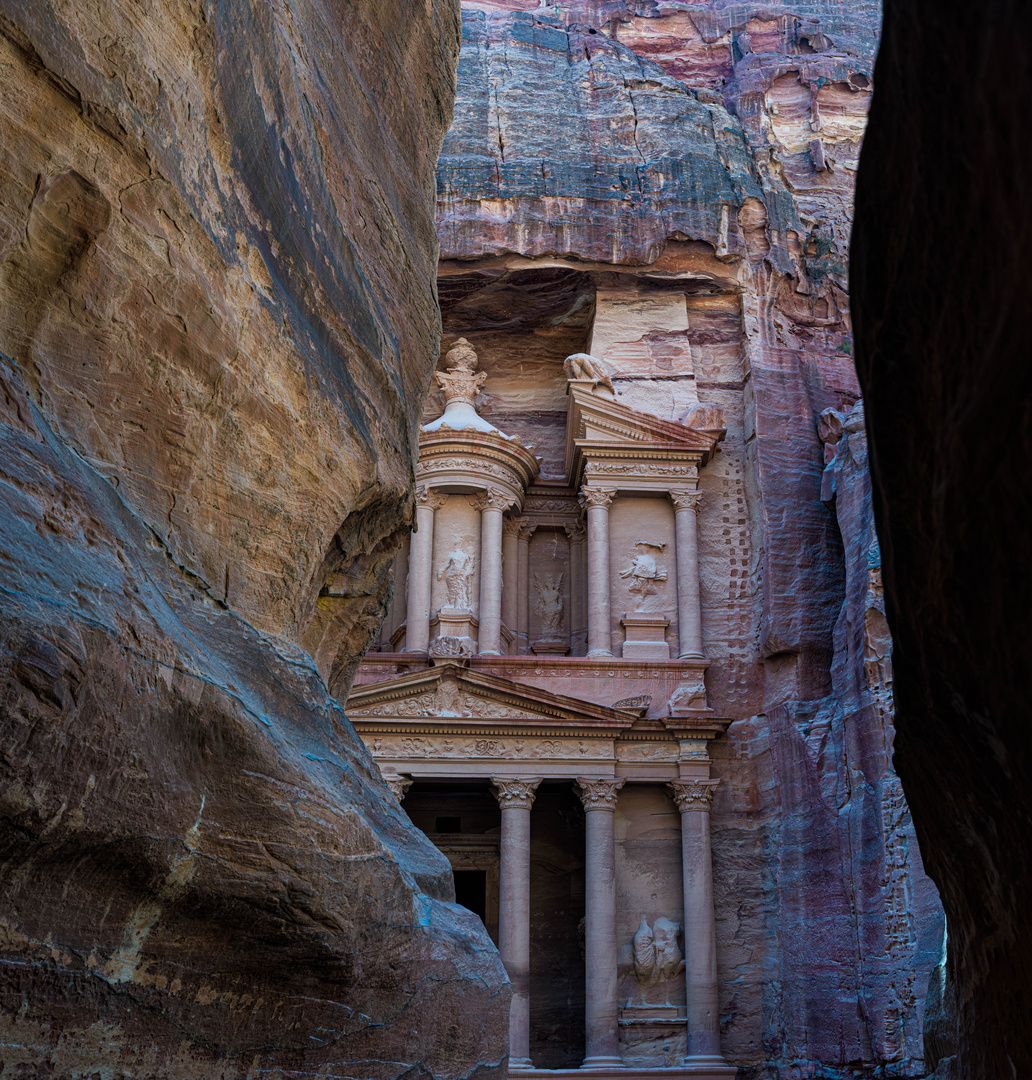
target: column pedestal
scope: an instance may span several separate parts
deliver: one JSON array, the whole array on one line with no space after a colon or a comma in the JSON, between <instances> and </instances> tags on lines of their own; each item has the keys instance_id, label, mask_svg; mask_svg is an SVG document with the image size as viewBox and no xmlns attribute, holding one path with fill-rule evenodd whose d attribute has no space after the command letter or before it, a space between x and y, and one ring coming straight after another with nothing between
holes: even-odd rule
<instances>
[{"instance_id":1,"label":"column pedestal","mask_svg":"<svg viewBox=\"0 0 1032 1080\"><path fill-rule=\"evenodd\" d=\"M586 1051L582 1069L618 1069L624 1067L619 1052L617 982L615 847L615 811L619 789L623 786L624 780L577 778L578 792L585 809L586 899L585 922L585 1025Z\"/></svg>"},{"instance_id":2,"label":"column pedestal","mask_svg":"<svg viewBox=\"0 0 1032 1080\"><path fill-rule=\"evenodd\" d=\"M501 809L499 904L499 953L512 985L510 1016L510 1071L534 1068L529 1055L530 1032L530 1005L529 1001L530 961L530 813L535 791L541 781L541 777L493 778L492 784Z\"/></svg>"},{"instance_id":3,"label":"column pedestal","mask_svg":"<svg viewBox=\"0 0 1032 1080\"><path fill-rule=\"evenodd\" d=\"M719 1016L709 811L714 789L720 781L703 777L674 780L668 784L681 815L683 879L684 883L684 929L687 1001L687 1052L685 1066L727 1065L720 1052Z\"/></svg>"},{"instance_id":4,"label":"column pedestal","mask_svg":"<svg viewBox=\"0 0 1032 1080\"><path fill-rule=\"evenodd\" d=\"M582 488L581 497L587 507L588 555L588 657L612 657L609 551L609 506L615 496L615 490L587 487Z\"/></svg>"}]
</instances>

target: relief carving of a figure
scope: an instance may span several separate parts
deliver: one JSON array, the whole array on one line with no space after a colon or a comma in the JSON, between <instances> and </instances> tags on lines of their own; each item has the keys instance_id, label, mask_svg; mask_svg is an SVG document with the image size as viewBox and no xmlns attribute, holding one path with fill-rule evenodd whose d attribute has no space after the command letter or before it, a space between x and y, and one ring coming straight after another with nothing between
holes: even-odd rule
<instances>
[{"instance_id":1,"label":"relief carving of a figure","mask_svg":"<svg viewBox=\"0 0 1032 1080\"><path fill-rule=\"evenodd\" d=\"M631 578L627 590L639 596L638 607L648 598L656 593L658 584L668 579L666 569L657 563L655 554L662 552L666 545L640 541L634 545L637 553L628 567L620 572L621 578Z\"/></svg>"},{"instance_id":2,"label":"relief carving of a figure","mask_svg":"<svg viewBox=\"0 0 1032 1080\"><path fill-rule=\"evenodd\" d=\"M444 580L447 594L448 605L454 608L470 609L472 605L471 595L473 572L473 561L470 555L457 548L450 553L447 561L437 574L437 580Z\"/></svg>"},{"instance_id":3,"label":"relief carving of a figure","mask_svg":"<svg viewBox=\"0 0 1032 1080\"><path fill-rule=\"evenodd\" d=\"M556 636L562 633L563 626L564 608L565 604L563 590L565 582L565 573L546 575L543 579L535 574L535 584L538 594L538 611L545 636Z\"/></svg>"},{"instance_id":4,"label":"relief carving of a figure","mask_svg":"<svg viewBox=\"0 0 1032 1080\"><path fill-rule=\"evenodd\" d=\"M678 924L663 917L657 918L651 928L643 914L639 927L632 940L634 972L643 990L679 975L686 967L677 943L677 936L680 928Z\"/></svg>"}]
</instances>

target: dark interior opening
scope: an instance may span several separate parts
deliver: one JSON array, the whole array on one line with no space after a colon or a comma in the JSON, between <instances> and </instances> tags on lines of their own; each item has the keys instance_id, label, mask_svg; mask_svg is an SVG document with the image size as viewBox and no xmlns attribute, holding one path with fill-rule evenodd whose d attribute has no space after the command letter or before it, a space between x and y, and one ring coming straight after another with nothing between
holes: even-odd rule
<instances>
[{"instance_id":1,"label":"dark interior opening","mask_svg":"<svg viewBox=\"0 0 1032 1080\"><path fill-rule=\"evenodd\" d=\"M461 818L456 816L437 816L435 819L435 831L438 833L461 833Z\"/></svg>"},{"instance_id":2,"label":"dark interior opening","mask_svg":"<svg viewBox=\"0 0 1032 1080\"><path fill-rule=\"evenodd\" d=\"M455 870L454 874L456 902L476 914L482 921L486 921L486 872L481 870Z\"/></svg>"}]
</instances>

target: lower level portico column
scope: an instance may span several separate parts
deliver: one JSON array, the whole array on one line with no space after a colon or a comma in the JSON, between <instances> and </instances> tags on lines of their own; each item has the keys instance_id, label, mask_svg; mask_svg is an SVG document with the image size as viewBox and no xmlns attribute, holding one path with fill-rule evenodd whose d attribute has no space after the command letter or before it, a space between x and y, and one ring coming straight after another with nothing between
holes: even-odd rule
<instances>
[{"instance_id":1,"label":"lower level portico column","mask_svg":"<svg viewBox=\"0 0 1032 1080\"><path fill-rule=\"evenodd\" d=\"M533 1068L529 1053L530 1033L529 984L530 950L530 813L535 791L541 780L540 776L514 778L492 778L492 784L501 809L499 908L499 953L511 981L512 993L510 1012L510 1070Z\"/></svg>"},{"instance_id":2,"label":"lower level portico column","mask_svg":"<svg viewBox=\"0 0 1032 1080\"><path fill-rule=\"evenodd\" d=\"M582 1068L618 1068L624 1065L619 1055L617 977L615 847L615 812L619 789L624 785L624 780L585 778L577 778L579 794L585 810L585 1019L586 1053Z\"/></svg>"},{"instance_id":3,"label":"lower level portico column","mask_svg":"<svg viewBox=\"0 0 1032 1080\"><path fill-rule=\"evenodd\" d=\"M405 652L426 652L429 644L429 624L431 597L434 517L435 510L444 505L449 496L427 487L420 487L416 495L416 528L411 537L409 563Z\"/></svg>"},{"instance_id":4,"label":"lower level portico column","mask_svg":"<svg viewBox=\"0 0 1032 1080\"><path fill-rule=\"evenodd\" d=\"M721 1055L719 1035L719 1012L709 813L714 790L720 780L701 778L686 778L668 783L681 815L683 877L684 887L684 931L687 992L687 1064L725 1064Z\"/></svg>"},{"instance_id":5,"label":"lower level portico column","mask_svg":"<svg viewBox=\"0 0 1032 1080\"><path fill-rule=\"evenodd\" d=\"M481 550L478 653L497 656L501 650L502 561L502 536L503 512L508 504L504 497L491 491L480 496L477 503L481 511Z\"/></svg>"},{"instance_id":6,"label":"lower level portico column","mask_svg":"<svg viewBox=\"0 0 1032 1080\"><path fill-rule=\"evenodd\" d=\"M585 486L580 493L587 508L588 532L588 657L612 657L609 552L609 506L615 495L615 490Z\"/></svg>"},{"instance_id":7,"label":"lower level portico column","mask_svg":"<svg viewBox=\"0 0 1032 1080\"><path fill-rule=\"evenodd\" d=\"M702 493L687 490L670 492L675 509L675 525L679 647L678 654L680 658L703 658L700 584L698 560L697 513L702 500Z\"/></svg>"}]
</instances>

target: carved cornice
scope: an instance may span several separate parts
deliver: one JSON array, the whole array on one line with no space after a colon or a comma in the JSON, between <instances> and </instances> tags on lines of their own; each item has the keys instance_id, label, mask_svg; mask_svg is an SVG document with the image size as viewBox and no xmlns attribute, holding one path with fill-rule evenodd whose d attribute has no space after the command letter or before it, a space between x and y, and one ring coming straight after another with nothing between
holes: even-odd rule
<instances>
[{"instance_id":1,"label":"carved cornice","mask_svg":"<svg viewBox=\"0 0 1032 1080\"><path fill-rule=\"evenodd\" d=\"M426 485L422 485L417 488L415 496L415 500L418 506L428 507L435 511L441 508L447 501L448 495Z\"/></svg>"},{"instance_id":2,"label":"carved cornice","mask_svg":"<svg viewBox=\"0 0 1032 1080\"><path fill-rule=\"evenodd\" d=\"M414 782L411 778L398 774L384 774L383 779L400 804L404 800L407 790Z\"/></svg>"},{"instance_id":3,"label":"carved cornice","mask_svg":"<svg viewBox=\"0 0 1032 1080\"><path fill-rule=\"evenodd\" d=\"M501 808L519 808L529 810L534 802L534 794L543 777L522 777L520 778L492 778L492 788Z\"/></svg>"},{"instance_id":4,"label":"carved cornice","mask_svg":"<svg viewBox=\"0 0 1032 1080\"><path fill-rule=\"evenodd\" d=\"M615 497L616 493L615 489L589 486L585 485L581 490L580 495L583 505L589 508L601 507L607 509Z\"/></svg>"},{"instance_id":5,"label":"carved cornice","mask_svg":"<svg viewBox=\"0 0 1032 1080\"><path fill-rule=\"evenodd\" d=\"M697 491L681 490L671 490L670 497L674 505L677 510L687 510L698 511L701 506L703 499L702 493Z\"/></svg>"},{"instance_id":6,"label":"carved cornice","mask_svg":"<svg viewBox=\"0 0 1032 1080\"><path fill-rule=\"evenodd\" d=\"M619 791L624 785L625 781L620 779L592 778L578 777L576 783L580 789L578 794L586 811L597 810L615 811Z\"/></svg>"},{"instance_id":7,"label":"carved cornice","mask_svg":"<svg viewBox=\"0 0 1032 1080\"><path fill-rule=\"evenodd\" d=\"M667 785L678 808L682 814L694 811L709 812L711 806L714 790L720 783L719 779L690 778L671 781Z\"/></svg>"},{"instance_id":8,"label":"carved cornice","mask_svg":"<svg viewBox=\"0 0 1032 1080\"><path fill-rule=\"evenodd\" d=\"M568 523L564 525L564 529L568 537L570 544L574 544L582 542L586 540L587 535L585 523L578 521L579 522Z\"/></svg>"}]
</instances>

